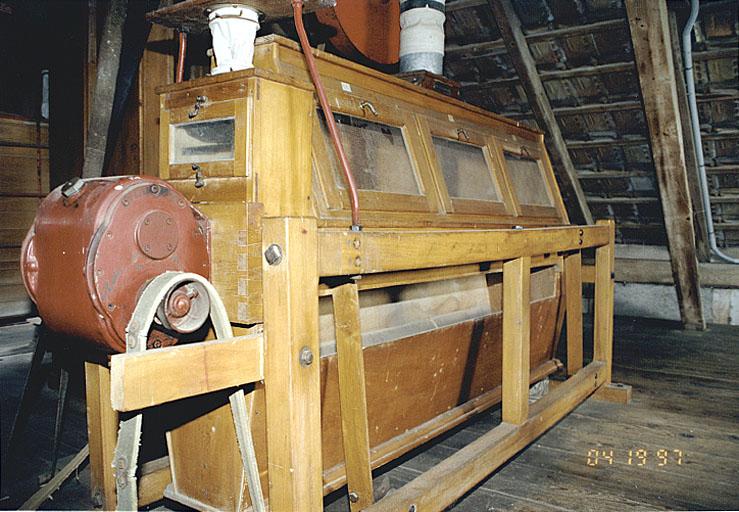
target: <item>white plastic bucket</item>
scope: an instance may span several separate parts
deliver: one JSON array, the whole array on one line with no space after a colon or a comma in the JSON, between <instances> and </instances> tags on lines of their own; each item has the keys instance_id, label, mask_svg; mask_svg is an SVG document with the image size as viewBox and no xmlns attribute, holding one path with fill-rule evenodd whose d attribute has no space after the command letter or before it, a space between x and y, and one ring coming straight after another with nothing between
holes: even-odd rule
<instances>
[{"instance_id":1,"label":"white plastic bucket","mask_svg":"<svg viewBox=\"0 0 739 512\"><path fill-rule=\"evenodd\" d=\"M216 65L211 70L212 75L245 69L253 67L254 44L257 32L259 28L258 12L247 6L236 4L231 4L215 7L209 14L209 26L211 31L213 51Z\"/></svg>"}]
</instances>

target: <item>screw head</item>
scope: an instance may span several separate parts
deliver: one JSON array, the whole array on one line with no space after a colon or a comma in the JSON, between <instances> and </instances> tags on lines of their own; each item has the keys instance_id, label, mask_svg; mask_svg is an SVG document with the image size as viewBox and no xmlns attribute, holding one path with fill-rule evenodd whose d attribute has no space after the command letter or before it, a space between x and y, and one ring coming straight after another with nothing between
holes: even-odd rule
<instances>
[{"instance_id":1,"label":"screw head","mask_svg":"<svg viewBox=\"0 0 739 512\"><path fill-rule=\"evenodd\" d=\"M301 348L299 358L300 364L305 367L310 366L313 362L314 357L313 353L309 347L305 346Z\"/></svg>"},{"instance_id":2,"label":"screw head","mask_svg":"<svg viewBox=\"0 0 739 512\"><path fill-rule=\"evenodd\" d=\"M277 265L281 262L283 255L282 251L280 246L276 244L272 244L267 247L264 253L265 258L268 264L273 266Z\"/></svg>"},{"instance_id":3,"label":"screw head","mask_svg":"<svg viewBox=\"0 0 739 512\"><path fill-rule=\"evenodd\" d=\"M408 509L408 512L416 512L417 508L416 504L411 504Z\"/></svg>"},{"instance_id":4,"label":"screw head","mask_svg":"<svg viewBox=\"0 0 739 512\"><path fill-rule=\"evenodd\" d=\"M350 492L348 495L349 501L352 503L357 503L359 499L359 498L356 492Z\"/></svg>"}]
</instances>

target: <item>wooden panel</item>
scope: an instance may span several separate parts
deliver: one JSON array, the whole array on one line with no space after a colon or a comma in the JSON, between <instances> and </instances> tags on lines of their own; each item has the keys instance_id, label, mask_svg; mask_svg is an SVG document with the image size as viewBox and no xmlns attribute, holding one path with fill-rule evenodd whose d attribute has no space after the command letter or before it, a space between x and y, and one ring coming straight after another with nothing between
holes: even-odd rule
<instances>
[{"instance_id":1,"label":"wooden panel","mask_svg":"<svg viewBox=\"0 0 739 512\"><path fill-rule=\"evenodd\" d=\"M502 417L504 422L518 425L522 424L528 419L530 336L530 271L531 259L527 256L506 262L503 267L503 348L502 361L503 369L502 394Z\"/></svg>"},{"instance_id":2,"label":"wooden panel","mask_svg":"<svg viewBox=\"0 0 739 512\"><path fill-rule=\"evenodd\" d=\"M459 405L464 404L500 387L503 375L502 358L502 315L497 313L478 320L471 320L364 349L367 402L370 442L373 464L379 457L386 462L385 449L393 445L395 457L405 452L393 440ZM322 407L323 459L326 470L343 461L343 446L341 442L337 360L335 355L322 359ZM531 317L539 320L531 323L530 368L534 369L549 361L554 339L558 298L549 298L531 304ZM416 435L406 435L405 442L413 441Z\"/></svg>"},{"instance_id":3,"label":"wooden panel","mask_svg":"<svg viewBox=\"0 0 739 512\"><path fill-rule=\"evenodd\" d=\"M705 323L701 301L695 237L692 219L693 214L688 184L684 148L678 104L667 8L665 1L627 0L626 5L642 96L661 201L681 317L685 326L704 329Z\"/></svg>"},{"instance_id":4,"label":"wooden panel","mask_svg":"<svg viewBox=\"0 0 739 512\"><path fill-rule=\"evenodd\" d=\"M264 204L264 217L282 215L297 216L312 215L313 211L311 200L312 185L311 176L311 138L314 112L311 92L300 89L260 79L258 80L259 100L255 104L253 138L253 168L259 171L258 202Z\"/></svg>"},{"instance_id":5,"label":"wooden panel","mask_svg":"<svg viewBox=\"0 0 739 512\"><path fill-rule=\"evenodd\" d=\"M352 512L361 510L373 502L373 486L370 459L366 390L364 359L360 332L359 299L357 285L352 283L338 287L333 292L333 296L341 416L341 424L348 492L350 496L350 508Z\"/></svg>"},{"instance_id":6,"label":"wooden panel","mask_svg":"<svg viewBox=\"0 0 739 512\"><path fill-rule=\"evenodd\" d=\"M34 121L0 116L0 143L6 143L10 145L26 145L48 147L48 123L44 122L38 124Z\"/></svg>"},{"instance_id":7,"label":"wooden panel","mask_svg":"<svg viewBox=\"0 0 739 512\"><path fill-rule=\"evenodd\" d=\"M263 341L260 335L255 334L228 339L176 346L132 354L118 354L111 357L111 400L113 408L119 411L133 411L172 401L257 381L263 379Z\"/></svg>"}]
</instances>

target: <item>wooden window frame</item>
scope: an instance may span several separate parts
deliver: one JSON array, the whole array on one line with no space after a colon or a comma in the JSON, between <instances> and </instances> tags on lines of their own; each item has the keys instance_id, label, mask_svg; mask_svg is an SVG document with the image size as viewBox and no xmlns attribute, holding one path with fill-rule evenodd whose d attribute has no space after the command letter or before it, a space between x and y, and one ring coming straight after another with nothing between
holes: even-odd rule
<instances>
[{"instance_id":1,"label":"wooden window frame","mask_svg":"<svg viewBox=\"0 0 739 512\"><path fill-rule=\"evenodd\" d=\"M389 107L394 104L387 98L375 98L364 100L360 98L343 97L340 106L336 100L331 102L334 113L350 116L370 122L388 125L400 130L419 191L419 195L363 190L358 190L361 211L431 213L437 212L434 180L424 158L420 157L416 126L412 114ZM331 168L329 151L334 151L331 141L323 135L320 124L319 107L317 106L313 128L312 151L312 161L315 176L314 185L323 195L324 205L331 211L348 211L350 207L349 195L345 187L341 188L334 178L334 172ZM371 103L375 113L365 106ZM342 180L341 172L338 168L338 179Z\"/></svg>"},{"instance_id":2,"label":"wooden window frame","mask_svg":"<svg viewBox=\"0 0 739 512\"><path fill-rule=\"evenodd\" d=\"M433 116L430 123L428 116L418 115L420 129L426 148L429 161L435 174L439 193L442 203L446 211L451 214L464 214L494 216L516 216L516 210L512 199L508 182L496 158L495 149L491 146L490 141L485 135L483 127L466 123L445 121ZM452 197L449 193L443 170L439 161L433 141L434 137L476 146L482 150L491 180L500 200L494 201ZM460 139L461 135L465 135L465 140Z\"/></svg>"},{"instance_id":3,"label":"wooden window frame","mask_svg":"<svg viewBox=\"0 0 739 512\"><path fill-rule=\"evenodd\" d=\"M190 117L194 106L180 107L163 110L161 119L163 135L161 140L166 142L160 150L160 171L167 171L162 173L162 179L184 179L194 176L193 166L197 165L204 178L215 177L248 176L246 156L250 150L249 126L250 122L248 118L247 98L237 99L207 103L201 106L196 116ZM209 121L234 118L234 159L215 161L207 161L188 163L171 163L170 146L173 133L173 125Z\"/></svg>"},{"instance_id":4,"label":"wooden window frame","mask_svg":"<svg viewBox=\"0 0 739 512\"><path fill-rule=\"evenodd\" d=\"M541 218L555 218L562 219L561 209L559 207L559 191L545 151L540 142L518 139L514 140L505 140L496 136L494 142L498 160L508 177L507 181L512 195L515 200L519 215L524 217ZM546 192L550 202L551 206L522 204L518 199L514 183L511 178L512 171L508 166L505 156L506 153L535 160L537 164L544 183Z\"/></svg>"}]
</instances>

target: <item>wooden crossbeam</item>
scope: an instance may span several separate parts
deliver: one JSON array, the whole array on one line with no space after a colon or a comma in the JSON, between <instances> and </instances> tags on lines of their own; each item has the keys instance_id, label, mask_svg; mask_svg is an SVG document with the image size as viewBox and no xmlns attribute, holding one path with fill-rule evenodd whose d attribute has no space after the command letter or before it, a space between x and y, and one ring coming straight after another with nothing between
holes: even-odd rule
<instances>
[{"instance_id":1,"label":"wooden crossbeam","mask_svg":"<svg viewBox=\"0 0 739 512\"><path fill-rule=\"evenodd\" d=\"M638 74L662 207L682 321L684 325L696 328L705 328L705 321L702 308L692 207L688 184L685 156L678 103L666 0L627 0L626 5L635 57L638 64Z\"/></svg>"},{"instance_id":2,"label":"wooden crossbeam","mask_svg":"<svg viewBox=\"0 0 739 512\"><path fill-rule=\"evenodd\" d=\"M559 252L599 246L609 243L609 229L604 226L568 226L560 227L498 230L447 230L427 231L405 230L366 230L359 232L331 229L320 230L318 235L319 271L320 276L353 275L450 266L505 260L526 256L550 255Z\"/></svg>"},{"instance_id":3,"label":"wooden crossbeam","mask_svg":"<svg viewBox=\"0 0 739 512\"><path fill-rule=\"evenodd\" d=\"M552 163L559 172L560 180L564 187L574 198L585 224L593 224L593 219L565 142L549 101L533 57L526 41L521 22L516 13L510 0L489 0L489 5L492 11L509 55L519 76L538 125L544 132Z\"/></svg>"},{"instance_id":4,"label":"wooden crossbeam","mask_svg":"<svg viewBox=\"0 0 739 512\"><path fill-rule=\"evenodd\" d=\"M216 340L170 347L137 353L118 354L111 357L111 404L116 411L133 411L188 397L262 380L264 372L263 361L263 338L259 333L222 340Z\"/></svg>"}]
</instances>

